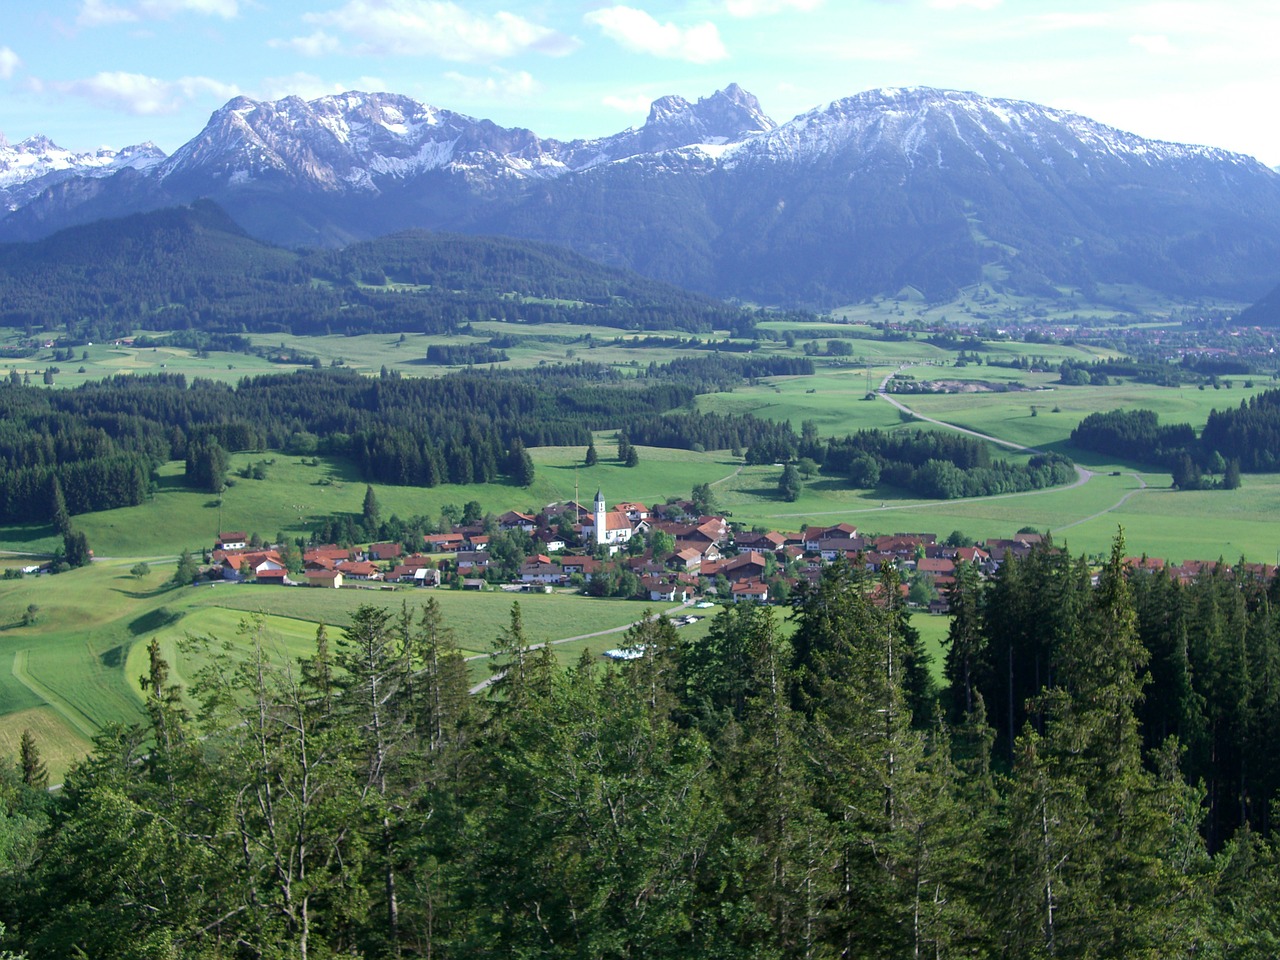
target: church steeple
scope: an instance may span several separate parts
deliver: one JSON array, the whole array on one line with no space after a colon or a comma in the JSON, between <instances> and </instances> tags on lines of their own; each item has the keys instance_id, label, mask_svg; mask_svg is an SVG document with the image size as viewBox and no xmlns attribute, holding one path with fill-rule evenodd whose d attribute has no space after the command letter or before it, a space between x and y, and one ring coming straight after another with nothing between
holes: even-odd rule
<instances>
[{"instance_id":1,"label":"church steeple","mask_svg":"<svg viewBox=\"0 0 1280 960\"><path fill-rule=\"evenodd\" d=\"M606 506L602 491L598 489L594 504L594 529L595 541L597 545L606 543L607 533Z\"/></svg>"}]
</instances>

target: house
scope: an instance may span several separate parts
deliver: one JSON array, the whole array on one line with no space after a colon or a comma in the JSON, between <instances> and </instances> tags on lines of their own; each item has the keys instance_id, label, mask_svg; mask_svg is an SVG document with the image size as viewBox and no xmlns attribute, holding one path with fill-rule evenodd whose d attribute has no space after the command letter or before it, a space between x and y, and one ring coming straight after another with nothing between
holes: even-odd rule
<instances>
[{"instance_id":1,"label":"house","mask_svg":"<svg viewBox=\"0 0 1280 960\"><path fill-rule=\"evenodd\" d=\"M376 564L370 561L354 561L340 565L340 570L347 579L369 580L382 579L382 571Z\"/></svg>"},{"instance_id":2,"label":"house","mask_svg":"<svg viewBox=\"0 0 1280 960\"><path fill-rule=\"evenodd\" d=\"M626 514L631 522L634 524L646 519L651 515L649 509L642 504L625 502L615 504L614 510Z\"/></svg>"},{"instance_id":3,"label":"house","mask_svg":"<svg viewBox=\"0 0 1280 960\"><path fill-rule=\"evenodd\" d=\"M821 537L817 542L817 551L823 560L829 563L841 556L847 556L861 552L866 549L866 542L860 538L852 538L841 536Z\"/></svg>"},{"instance_id":4,"label":"house","mask_svg":"<svg viewBox=\"0 0 1280 960\"><path fill-rule=\"evenodd\" d=\"M456 568L459 573L472 573L487 569L491 559L487 551L460 551L456 557Z\"/></svg>"},{"instance_id":5,"label":"house","mask_svg":"<svg viewBox=\"0 0 1280 960\"><path fill-rule=\"evenodd\" d=\"M272 584L283 585L289 582L287 570L270 568L258 571L255 575L255 582L261 584Z\"/></svg>"},{"instance_id":6,"label":"house","mask_svg":"<svg viewBox=\"0 0 1280 960\"><path fill-rule=\"evenodd\" d=\"M544 557L540 557L522 564L520 571L520 579L525 583L560 584L565 581L566 575L561 567L552 563Z\"/></svg>"},{"instance_id":7,"label":"house","mask_svg":"<svg viewBox=\"0 0 1280 960\"><path fill-rule=\"evenodd\" d=\"M504 530L520 529L532 535L537 525L536 517L515 511L508 511L499 517L497 521L500 528Z\"/></svg>"},{"instance_id":8,"label":"house","mask_svg":"<svg viewBox=\"0 0 1280 960\"><path fill-rule=\"evenodd\" d=\"M668 560L667 563L671 568L697 572L703 563L704 557L698 550L692 547L687 547L676 551Z\"/></svg>"},{"instance_id":9,"label":"house","mask_svg":"<svg viewBox=\"0 0 1280 960\"><path fill-rule=\"evenodd\" d=\"M372 544L366 552L367 557L375 561L388 561L397 559L402 555L403 551L401 544L397 543L386 542Z\"/></svg>"},{"instance_id":10,"label":"house","mask_svg":"<svg viewBox=\"0 0 1280 960\"><path fill-rule=\"evenodd\" d=\"M341 588L343 581L342 571L336 570L308 570L305 575L309 584L314 587L331 588Z\"/></svg>"},{"instance_id":11,"label":"house","mask_svg":"<svg viewBox=\"0 0 1280 960\"><path fill-rule=\"evenodd\" d=\"M848 539L857 538L857 527L847 523L841 523L830 527L810 528L805 531L804 538L804 547L807 552L816 552L820 550L819 542L824 539L832 539L837 538Z\"/></svg>"},{"instance_id":12,"label":"house","mask_svg":"<svg viewBox=\"0 0 1280 960\"><path fill-rule=\"evenodd\" d=\"M240 550L247 547L249 537L245 532L221 532L218 534L215 549L222 550Z\"/></svg>"},{"instance_id":13,"label":"house","mask_svg":"<svg viewBox=\"0 0 1280 960\"><path fill-rule=\"evenodd\" d=\"M731 593L734 603L752 601L762 603L768 603L768 590L767 585L760 581L747 581L732 584Z\"/></svg>"},{"instance_id":14,"label":"house","mask_svg":"<svg viewBox=\"0 0 1280 960\"><path fill-rule=\"evenodd\" d=\"M923 557L916 562L916 569L918 573L931 575L936 578L944 577L951 578L955 575L955 563L952 559Z\"/></svg>"},{"instance_id":15,"label":"house","mask_svg":"<svg viewBox=\"0 0 1280 960\"><path fill-rule=\"evenodd\" d=\"M690 590L686 585L668 581L655 577L644 577L641 582L642 588L647 594L650 601L655 602L686 602L691 594Z\"/></svg>"},{"instance_id":16,"label":"house","mask_svg":"<svg viewBox=\"0 0 1280 960\"><path fill-rule=\"evenodd\" d=\"M440 582L440 573L438 569L423 566L413 570L411 576L411 581L415 586L426 587L432 587L439 586Z\"/></svg>"},{"instance_id":17,"label":"house","mask_svg":"<svg viewBox=\"0 0 1280 960\"><path fill-rule=\"evenodd\" d=\"M754 550L762 552L779 552L786 546L787 538L780 533L774 532L757 533L743 532L735 537L735 545L741 550Z\"/></svg>"},{"instance_id":18,"label":"house","mask_svg":"<svg viewBox=\"0 0 1280 960\"><path fill-rule=\"evenodd\" d=\"M351 550L332 544L315 546L306 551L303 556L304 562L327 560L335 564L340 564L352 559Z\"/></svg>"},{"instance_id":19,"label":"house","mask_svg":"<svg viewBox=\"0 0 1280 960\"><path fill-rule=\"evenodd\" d=\"M445 534L430 534L424 536L424 543L427 548L436 552L456 552L464 547L464 536L459 533L447 533Z\"/></svg>"},{"instance_id":20,"label":"house","mask_svg":"<svg viewBox=\"0 0 1280 960\"><path fill-rule=\"evenodd\" d=\"M767 566L764 555L755 551L749 551L720 563L716 572L722 574L730 581L739 582L761 579L765 574Z\"/></svg>"},{"instance_id":21,"label":"house","mask_svg":"<svg viewBox=\"0 0 1280 960\"><path fill-rule=\"evenodd\" d=\"M565 555L560 558L560 566L567 577L576 574L583 576L584 580L589 582L600 569L601 563L593 557Z\"/></svg>"},{"instance_id":22,"label":"house","mask_svg":"<svg viewBox=\"0 0 1280 960\"><path fill-rule=\"evenodd\" d=\"M534 538L534 542L542 549L548 552L560 552L567 548L567 543L563 537L551 530L539 530Z\"/></svg>"},{"instance_id":23,"label":"house","mask_svg":"<svg viewBox=\"0 0 1280 960\"><path fill-rule=\"evenodd\" d=\"M285 566L279 554L274 551L258 551L254 552L226 552L221 556L222 579L237 582L249 577L258 577L265 571L285 571Z\"/></svg>"}]
</instances>

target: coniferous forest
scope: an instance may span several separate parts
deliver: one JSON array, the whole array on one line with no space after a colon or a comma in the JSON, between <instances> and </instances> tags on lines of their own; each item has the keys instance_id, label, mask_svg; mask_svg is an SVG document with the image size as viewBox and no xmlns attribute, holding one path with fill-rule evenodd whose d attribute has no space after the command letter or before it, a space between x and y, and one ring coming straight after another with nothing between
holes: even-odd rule
<instances>
[{"instance_id":1,"label":"coniferous forest","mask_svg":"<svg viewBox=\"0 0 1280 960\"><path fill-rule=\"evenodd\" d=\"M433 601L397 614L362 606L345 630L318 629L314 654L296 663L278 658L260 620L247 621L234 653L206 639L201 672L182 696L155 644L145 678L148 722L106 730L57 796L39 790L38 762L12 768L3 786L3 918L10 942L36 959L82 955L101 957L1274 957L1280 925L1274 906L1280 875L1269 810L1276 795L1280 584L1215 570L1184 586L1158 573L1128 572L1121 539L1093 585L1087 565L1047 546L1005 564L988 584L961 564L942 689L930 684L892 567L877 576L842 561L794 596L789 613L751 604L724 608L705 639L687 642L665 618L641 623L625 639L644 656L616 667L586 656L566 671L524 631L518 603L496 641L490 684L474 696L448 626Z\"/></svg>"}]
</instances>

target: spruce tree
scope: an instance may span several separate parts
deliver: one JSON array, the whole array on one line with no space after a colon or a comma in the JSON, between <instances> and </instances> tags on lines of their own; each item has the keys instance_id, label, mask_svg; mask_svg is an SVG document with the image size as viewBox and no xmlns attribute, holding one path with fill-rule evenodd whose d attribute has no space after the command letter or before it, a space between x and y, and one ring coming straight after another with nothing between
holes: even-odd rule
<instances>
[{"instance_id":1,"label":"spruce tree","mask_svg":"<svg viewBox=\"0 0 1280 960\"><path fill-rule=\"evenodd\" d=\"M380 522L380 506L375 493L371 485L367 485L362 506L362 523L366 536L373 538L379 536Z\"/></svg>"},{"instance_id":2,"label":"spruce tree","mask_svg":"<svg viewBox=\"0 0 1280 960\"><path fill-rule=\"evenodd\" d=\"M24 729L20 741L20 755L19 764L22 782L27 786L42 791L48 787L48 773L47 768L40 755L39 749L34 736L30 729Z\"/></svg>"}]
</instances>

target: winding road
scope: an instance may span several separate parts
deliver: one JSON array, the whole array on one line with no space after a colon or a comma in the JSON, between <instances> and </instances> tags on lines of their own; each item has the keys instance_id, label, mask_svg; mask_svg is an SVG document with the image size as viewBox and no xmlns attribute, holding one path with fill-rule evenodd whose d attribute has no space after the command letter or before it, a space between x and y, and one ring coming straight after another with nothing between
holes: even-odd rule
<instances>
[{"instance_id":1,"label":"winding road","mask_svg":"<svg viewBox=\"0 0 1280 960\"><path fill-rule=\"evenodd\" d=\"M1097 474L1077 464L1073 464L1077 478L1073 483L1063 486L1021 492L920 503L913 503L848 510L830 511L824 514L775 514L779 518L787 518L886 512L893 510L913 510L947 508L959 504L1028 497L1076 489L1088 483ZM896 374L888 374L882 379L876 394L913 419L994 443L1021 452L1036 454L1046 451L923 415L909 407L887 391L887 386ZM1121 507L1133 496L1150 489L1143 478L1137 473L1130 474L1139 484L1138 488L1127 492L1112 505L1091 515L1051 529L1055 533L1095 520ZM896 373L915 365L908 364L898 368Z\"/></svg>"}]
</instances>

